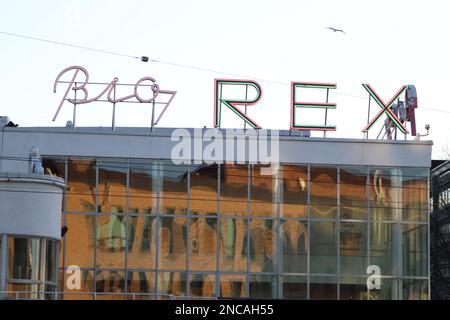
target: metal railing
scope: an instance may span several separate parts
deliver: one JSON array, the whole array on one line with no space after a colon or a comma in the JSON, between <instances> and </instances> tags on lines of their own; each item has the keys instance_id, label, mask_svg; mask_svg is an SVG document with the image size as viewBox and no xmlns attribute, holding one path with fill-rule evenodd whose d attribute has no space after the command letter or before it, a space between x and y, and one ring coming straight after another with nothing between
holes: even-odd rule
<instances>
[{"instance_id":1,"label":"metal railing","mask_svg":"<svg viewBox=\"0 0 450 320\"><path fill-rule=\"evenodd\" d=\"M151 293L124 293L102 292L62 292L30 291L0 291L0 300L175 300L176 298L173 294Z\"/></svg>"}]
</instances>

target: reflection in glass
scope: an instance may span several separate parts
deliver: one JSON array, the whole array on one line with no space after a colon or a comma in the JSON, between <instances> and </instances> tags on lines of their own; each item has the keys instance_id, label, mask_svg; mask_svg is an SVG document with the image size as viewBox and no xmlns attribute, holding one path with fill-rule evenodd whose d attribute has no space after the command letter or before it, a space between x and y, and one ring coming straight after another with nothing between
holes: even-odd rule
<instances>
[{"instance_id":1,"label":"reflection in glass","mask_svg":"<svg viewBox=\"0 0 450 320\"><path fill-rule=\"evenodd\" d=\"M311 252L310 257L311 269L311 273L332 274L337 273L337 227L335 222L325 222L311 221L311 240L310 248Z\"/></svg>"},{"instance_id":2,"label":"reflection in glass","mask_svg":"<svg viewBox=\"0 0 450 320\"><path fill-rule=\"evenodd\" d=\"M96 272L95 282L96 284L96 293L106 293L106 295L98 295L96 299L123 299L123 296L117 293L125 293L125 270L101 270Z\"/></svg>"},{"instance_id":3,"label":"reflection in glass","mask_svg":"<svg viewBox=\"0 0 450 320\"><path fill-rule=\"evenodd\" d=\"M342 276L340 280L340 300L368 300L368 293L366 281L367 281L367 277L346 276Z\"/></svg>"},{"instance_id":4,"label":"reflection in glass","mask_svg":"<svg viewBox=\"0 0 450 320\"><path fill-rule=\"evenodd\" d=\"M286 276L282 276L283 299L294 299L298 300L307 298L307 276L290 276L284 275Z\"/></svg>"},{"instance_id":5,"label":"reflection in glass","mask_svg":"<svg viewBox=\"0 0 450 320\"><path fill-rule=\"evenodd\" d=\"M377 265L380 267L382 275L394 275L395 265L400 255L398 243L398 230L399 226L394 224L380 223L371 223L370 244L370 263L373 265Z\"/></svg>"},{"instance_id":6,"label":"reflection in glass","mask_svg":"<svg viewBox=\"0 0 450 320\"><path fill-rule=\"evenodd\" d=\"M251 165L250 198L250 215L255 216L274 217L277 213L277 194L279 187L279 180L277 177L277 173L274 171L272 175L261 174L261 169L268 169L270 168L259 165Z\"/></svg>"},{"instance_id":7,"label":"reflection in glass","mask_svg":"<svg viewBox=\"0 0 450 320\"><path fill-rule=\"evenodd\" d=\"M341 274L358 275L365 275L368 266L367 255L367 223L349 222L341 222L340 227L340 236L341 240L340 245L340 258L341 268L340 270Z\"/></svg>"},{"instance_id":8,"label":"reflection in glass","mask_svg":"<svg viewBox=\"0 0 450 320\"><path fill-rule=\"evenodd\" d=\"M249 254L250 262L250 272L273 272L276 262L276 257L277 253L276 248L276 227L273 220L253 219L250 222L250 250Z\"/></svg>"},{"instance_id":9,"label":"reflection in glass","mask_svg":"<svg viewBox=\"0 0 450 320\"><path fill-rule=\"evenodd\" d=\"M98 220L96 236L96 264L98 268L125 268L126 225L126 221L125 216L117 214L98 214Z\"/></svg>"},{"instance_id":10,"label":"reflection in glass","mask_svg":"<svg viewBox=\"0 0 450 320\"><path fill-rule=\"evenodd\" d=\"M159 226L158 255L160 269L186 269L186 249L187 227L187 219L184 217L161 217Z\"/></svg>"},{"instance_id":11,"label":"reflection in glass","mask_svg":"<svg viewBox=\"0 0 450 320\"><path fill-rule=\"evenodd\" d=\"M72 214L66 214L66 216L68 231L65 236L66 243L65 246L65 256L66 254L65 266L76 265L82 268L94 268L94 252L96 216L94 215Z\"/></svg>"},{"instance_id":12,"label":"reflection in glass","mask_svg":"<svg viewBox=\"0 0 450 320\"><path fill-rule=\"evenodd\" d=\"M46 281L56 283L57 277L56 263L57 261L57 242L54 240L47 239L46 242L46 256L45 260L46 272Z\"/></svg>"},{"instance_id":13,"label":"reflection in glass","mask_svg":"<svg viewBox=\"0 0 450 320\"><path fill-rule=\"evenodd\" d=\"M337 300L337 277L331 276L310 276L310 299L315 300Z\"/></svg>"},{"instance_id":14,"label":"reflection in glass","mask_svg":"<svg viewBox=\"0 0 450 320\"><path fill-rule=\"evenodd\" d=\"M220 297L233 298L242 298L246 297L246 274L234 274L232 275L221 275L220 280Z\"/></svg>"},{"instance_id":15,"label":"reflection in glass","mask_svg":"<svg viewBox=\"0 0 450 320\"><path fill-rule=\"evenodd\" d=\"M428 264L428 240L427 236L428 230L428 225L421 225L403 224L403 237L402 241L403 253L403 276L427 276Z\"/></svg>"},{"instance_id":16,"label":"reflection in glass","mask_svg":"<svg viewBox=\"0 0 450 320\"><path fill-rule=\"evenodd\" d=\"M158 285L157 287L159 292L163 294L172 294L176 296L186 296L186 272L158 272L157 276L158 278Z\"/></svg>"},{"instance_id":17,"label":"reflection in glass","mask_svg":"<svg viewBox=\"0 0 450 320\"><path fill-rule=\"evenodd\" d=\"M277 298L277 282L275 276L267 275L249 275L249 296L253 299L272 299Z\"/></svg>"},{"instance_id":18,"label":"reflection in glass","mask_svg":"<svg viewBox=\"0 0 450 320\"><path fill-rule=\"evenodd\" d=\"M215 289L215 274L190 274L190 296L195 297L209 297L216 296Z\"/></svg>"},{"instance_id":19,"label":"reflection in glass","mask_svg":"<svg viewBox=\"0 0 450 320\"><path fill-rule=\"evenodd\" d=\"M218 204L218 197L217 193L218 183L218 165L191 165L190 186L190 208L191 214L212 215L217 214Z\"/></svg>"},{"instance_id":20,"label":"reflection in glass","mask_svg":"<svg viewBox=\"0 0 450 320\"><path fill-rule=\"evenodd\" d=\"M227 218L222 218L220 226L221 231L220 252L220 269L223 271L233 271L238 272L247 270L247 261L246 250L247 244L246 240L247 228L247 222L245 219Z\"/></svg>"},{"instance_id":21,"label":"reflection in glass","mask_svg":"<svg viewBox=\"0 0 450 320\"><path fill-rule=\"evenodd\" d=\"M398 281L397 279L387 278L381 278L381 289L378 290L376 289L369 290L369 300L396 300L399 298L398 291Z\"/></svg>"},{"instance_id":22,"label":"reflection in glass","mask_svg":"<svg viewBox=\"0 0 450 320\"><path fill-rule=\"evenodd\" d=\"M217 218L191 218L189 230L189 268L192 270L209 270L211 271L216 270L217 266Z\"/></svg>"},{"instance_id":23,"label":"reflection in glass","mask_svg":"<svg viewBox=\"0 0 450 320\"><path fill-rule=\"evenodd\" d=\"M160 214L187 214L187 184L188 166L180 165L175 165L169 160L161 160L159 163L159 191L160 189L159 196L160 205L159 203Z\"/></svg>"},{"instance_id":24,"label":"reflection in glass","mask_svg":"<svg viewBox=\"0 0 450 320\"><path fill-rule=\"evenodd\" d=\"M128 212L134 214L156 214L157 204L157 170L158 166L156 161L146 160L130 159L128 201Z\"/></svg>"},{"instance_id":25,"label":"reflection in glass","mask_svg":"<svg viewBox=\"0 0 450 320\"><path fill-rule=\"evenodd\" d=\"M245 216L247 211L248 187L248 165L232 164L222 164L220 168L220 208L222 216Z\"/></svg>"},{"instance_id":26,"label":"reflection in glass","mask_svg":"<svg viewBox=\"0 0 450 320\"><path fill-rule=\"evenodd\" d=\"M281 245L283 260L283 272L288 273L307 273L307 259L308 237L307 223L302 221L292 220L285 220L281 222Z\"/></svg>"},{"instance_id":27,"label":"reflection in glass","mask_svg":"<svg viewBox=\"0 0 450 320\"><path fill-rule=\"evenodd\" d=\"M397 219L395 208L398 208L402 200L400 197L401 191L401 173L399 169L391 168L371 168L370 173L370 195L371 217L372 220L393 220Z\"/></svg>"},{"instance_id":28,"label":"reflection in glass","mask_svg":"<svg viewBox=\"0 0 450 320\"><path fill-rule=\"evenodd\" d=\"M71 270L67 270L66 268L65 273L65 280L62 288L64 289L64 300L76 300L83 299L81 300L93 299L93 295L86 294L94 292L94 270L82 269L80 275L81 275L80 282L80 288L78 289L76 285L76 281L69 277L75 273Z\"/></svg>"},{"instance_id":29,"label":"reflection in glass","mask_svg":"<svg viewBox=\"0 0 450 320\"><path fill-rule=\"evenodd\" d=\"M418 279L407 279L403 280L403 300L428 300L428 280Z\"/></svg>"},{"instance_id":30,"label":"reflection in glass","mask_svg":"<svg viewBox=\"0 0 450 320\"><path fill-rule=\"evenodd\" d=\"M423 222L427 221L428 211L428 178L429 170L420 168L403 168L402 190L403 216L403 220Z\"/></svg>"},{"instance_id":31,"label":"reflection in glass","mask_svg":"<svg viewBox=\"0 0 450 320\"><path fill-rule=\"evenodd\" d=\"M280 210L281 217L288 217L299 218L307 216L307 204L308 182L308 171L306 166L283 165L281 169L283 177L282 190L282 198Z\"/></svg>"},{"instance_id":32,"label":"reflection in glass","mask_svg":"<svg viewBox=\"0 0 450 320\"><path fill-rule=\"evenodd\" d=\"M340 215L341 219L352 219L367 220L367 175L368 171L366 167L340 167Z\"/></svg>"},{"instance_id":33,"label":"reflection in glass","mask_svg":"<svg viewBox=\"0 0 450 320\"><path fill-rule=\"evenodd\" d=\"M31 300L44 299L45 295L42 293L45 289L44 290L44 285L40 284L25 284L13 283L9 283L7 287L7 291L8 291L7 295L8 299L15 300Z\"/></svg>"},{"instance_id":34,"label":"reflection in glass","mask_svg":"<svg viewBox=\"0 0 450 320\"><path fill-rule=\"evenodd\" d=\"M127 291L130 293L152 293L156 292L156 282L155 284L156 277L156 272L134 271L129 271L127 274Z\"/></svg>"},{"instance_id":35,"label":"reflection in glass","mask_svg":"<svg viewBox=\"0 0 450 320\"><path fill-rule=\"evenodd\" d=\"M28 280L45 280L41 278L41 239L21 238L11 238L9 240L9 279Z\"/></svg>"},{"instance_id":36,"label":"reflection in glass","mask_svg":"<svg viewBox=\"0 0 450 320\"><path fill-rule=\"evenodd\" d=\"M310 188L311 192L310 196L311 210L311 217L328 218L336 217L337 213L337 169L334 167L315 167L311 166L310 179Z\"/></svg>"},{"instance_id":37,"label":"reflection in glass","mask_svg":"<svg viewBox=\"0 0 450 320\"><path fill-rule=\"evenodd\" d=\"M128 165L127 160L118 158L116 159L98 159L99 170L98 193L98 212L103 213L125 213L126 207L126 185Z\"/></svg>"},{"instance_id":38,"label":"reflection in glass","mask_svg":"<svg viewBox=\"0 0 450 320\"><path fill-rule=\"evenodd\" d=\"M137 216L129 216L128 221L128 268L145 269L151 269L155 268L156 250L156 224L157 218L153 216L143 215Z\"/></svg>"},{"instance_id":39,"label":"reflection in glass","mask_svg":"<svg viewBox=\"0 0 450 320\"><path fill-rule=\"evenodd\" d=\"M96 163L95 159L85 158L81 159L73 158L68 159L67 195L67 212L78 212L93 213L97 211L95 198L96 186Z\"/></svg>"}]
</instances>

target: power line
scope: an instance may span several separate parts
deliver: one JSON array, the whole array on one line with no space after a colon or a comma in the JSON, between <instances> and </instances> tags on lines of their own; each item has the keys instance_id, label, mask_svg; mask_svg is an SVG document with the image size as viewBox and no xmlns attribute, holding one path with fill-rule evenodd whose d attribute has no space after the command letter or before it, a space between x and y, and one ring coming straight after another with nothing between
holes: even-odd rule
<instances>
[{"instance_id":1,"label":"power line","mask_svg":"<svg viewBox=\"0 0 450 320\"><path fill-rule=\"evenodd\" d=\"M291 83L268 79L255 77L254 76L244 75L206 68L173 62L154 59L144 56L135 56L107 50L89 47L63 42L51 40L8 32L0 31L0 33L8 36L17 37L25 39L39 41L57 45L65 46L107 54L131 58L135 59L139 59L144 62L152 61L151 62L199 71L220 74L234 77L251 79L274 84L286 86L291 86ZM367 100L367 97L358 95L340 92L333 92L333 94ZM450 114L450 111L436 109L424 107L421 107L421 109Z\"/></svg>"}]
</instances>

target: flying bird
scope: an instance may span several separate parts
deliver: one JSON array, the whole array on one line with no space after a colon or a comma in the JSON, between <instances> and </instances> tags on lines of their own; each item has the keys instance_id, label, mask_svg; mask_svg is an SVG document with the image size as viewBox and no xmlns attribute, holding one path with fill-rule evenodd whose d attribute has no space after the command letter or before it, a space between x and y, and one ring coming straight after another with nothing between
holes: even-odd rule
<instances>
[{"instance_id":1,"label":"flying bird","mask_svg":"<svg viewBox=\"0 0 450 320\"><path fill-rule=\"evenodd\" d=\"M340 32L346 34L343 30L334 28L333 27L329 27L326 29L329 29L335 32Z\"/></svg>"}]
</instances>

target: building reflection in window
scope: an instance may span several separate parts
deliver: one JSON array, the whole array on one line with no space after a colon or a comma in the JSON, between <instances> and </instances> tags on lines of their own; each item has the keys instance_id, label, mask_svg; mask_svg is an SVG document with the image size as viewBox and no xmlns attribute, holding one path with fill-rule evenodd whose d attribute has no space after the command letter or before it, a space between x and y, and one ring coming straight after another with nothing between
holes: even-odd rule
<instances>
[{"instance_id":1,"label":"building reflection in window","mask_svg":"<svg viewBox=\"0 0 450 320\"><path fill-rule=\"evenodd\" d=\"M213 214L217 214L218 204L218 196L217 192L218 184L218 165L191 165L190 188L190 208L191 214L209 215Z\"/></svg>"},{"instance_id":2,"label":"building reflection in window","mask_svg":"<svg viewBox=\"0 0 450 320\"><path fill-rule=\"evenodd\" d=\"M215 287L215 274L198 274L194 273L190 275L190 283L189 287L191 297L211 297L216 296Z\"/></svg>"},{"instance_id":3,"label":"building reflection in window","mask_svg":"<svg viewBox=\"0 0 450 320\"><path fill-rule=\"evenodd\" d=\"M156 250L156 226L157 218L153 216L143 215L138 215L134 216L129 216L128 221L128 268L145 269L151 269L155 268Z\"/></svg>"},{"instance_id":4,"label":"building reflection in window","mask_svg":"<svg viewBox=\"0 0 450 320\"><path fill-rule=\"evenodd\" d=\"M402 190L403 220L422 222L426 222L428 215L428 178L429 170L420 168L402 168Z\"/></svg>"},{"instance_id":5,"label":"building reflection in window","mask_svg":"<svg viewBox=\"0 0 450 320\"><path fill-rule=\"evenodd\" d=\"M396 209L400 207L402 200L400 196L401 192L401 172L399 169L391 168L371 168L370 173L370 200L371 220L395 220L399 219Z\"/></svg>"},{"instance_id":6,"label":"building reflection in window","mask_svg":"<svg viewBox=\"0 0 450 320\"><path fill-rule=\"evenodd\" d=\"M277 213L278 199L279 198L278 194L280 189L280 180L278 176L281 173L275 169L272 174L263 174L261 170L262 168L269 169L269 167L258 165L251 165L250 178L250 216L276 217Z\"/></svg>"},{"instance_id":7,"label":"building reflection in window","mask_svg":"<svg viewBox=\"0 0 450 320\"><path fill-rule=\"evenodd\" d=\"M366 282L368 277L345 276L340 277L340 300L368 300L368 291Z\"/></svg>"},{"instance_id":8,"label":"building reflection in window","mask_svg":"<svg viewBox=\"0 0 450 320\"><path fill-rule=\"evenodd\" d=\"M76 265L82 268L94 268L94 248L96 236L95 237L96 216L92 214L66 214L66 220L68 231L65 237L65 266Z\"/></svg>"},{"instance_id":9,"label":"building reflection in window","mask_svg":"<svg viewBox=\"0 0 450 320\"><path fill-rule=\"evenodd\" d=\"M156 214L157 210L157 183L158 165L155 161L147 160L131 159L129 165L130 166L129 173L128 207L128 213L141 214Z\"/></svg>"},{"instance_id":10,"label":"building reflection in window","mask_svg":"<svg viewBox=\"0 0 450 320\"><path fill-rule=\"evenodd\" d=\"M113 214L98 214L98 225L96 235L96 266L102 268L125 268L126 224L126 219L124 215L112 213Z\"/></svg>"},{"instance_id":11,"label":"building reflection in window","mask_svg":"<svg viewBox=\"0 0 450 320\"><path fill-rule=\"evenodd\" d=\"M429 299L428 294L428 280L424 279L407 279L403 280L403 300L427 300Z\"/></svg>"},{"instance_id":12,"label":"building reflection in window","mask_svg":"<svg viewBox=\"0 0 450 320\"><path fill-rule=\"evenodd\" d=\"M92 158L69 158L68 163L67 190L67 212L76 212L93 213L97 212L95 195L96 191L96 160Z\"/></svg>"},{"instance_id":13,"label":"building reflection in window","mask_svg":"<svg viewBox=\"0 0 450 320\"><path fill-rule=\"evenodd\" d=\"M222 216L246 216L248 205L248 166L239 164L222 164L220 167L220 208Z\"/></svg>"},{"instance_id":14,"label":"building reflection in window","mask_svg":"<svg viewBox=\"0 0 450 320\"><path fill-rule=\"evenodd\" d=\"M265 219L252 219L250 222L250 250L249 254L250 262L250 272L274 272L277 254L276 247L276 227L273 220Z\"/></svg>"},{"instance_id":15,"label":"building reflection in window","mask_svg":"<svg viewBox=\"0 0 450 320\"><path fill-rule=\"evenodd\" d=\"M311 276L310 279L311 283L310 284L310 299L315 300L337 300L337 276Z\"/></svg>"},{"instance_id":16,"label":"building reflection in window","mask_svg":"<svg viewBox=\"0 0 450 320\"><path fill-rule=\"evenodd\" d=\"M230 275L220 275L220 296L228 298L242 298L247 297L246 290L246 274L234 274Z\"/></svg>"},{"instance_id":17,"label":"building reflection in window","mask_svg":"<svg viewBox=\"0 0 450 320\"><path fill-rule=\"evenodd\" d=\"M284 275L282 277L283 299L294 299L296 300L307 299L307 277L305 276Z\"/></svg>"},{"instance_id":18,"label":"building reflection in window","mask_svg":"<svg viewBox=\"0 0 450 320\"><path fill-rule=\"evenodd\" d=\"M334 167L327 167L311 166L310 171L310 188L311 192L310 196L311 210L311 216L321 218L333 218L337 216L337 169Z\"/></svg>"},{"instance_id":19,"label":"building reflection in window","mask_svg":"<svg viewBox=\"0 0 450 320\"><path fill-rule=\"evenodd\" d=\"M217 267L217 218L191 218L189 234L189 269L194 270L215 271Z\"/></svg>"},{"instance_id":20,"label":"building reflection in window","mask_svg":"<svg viewBox=\"0 0 450 320\"><path fill-rule=\"evenodd\" d=\"M307 207L308 181L308 170L307 166L287 165L283 165L281 169L283 178L282 181L282 197L280 211L280 216L282 217L303 218L307 216Z\"/></svg>"},{"instance_id":21,"label":"building reflection in window","mask_svg":"<svg viewBox=\"0 0 450 320\"><path fill-rule=\"evenodd\" d=\"M98 300L109 300L122 299L125 297L121 294L125 292L125 282L126 282L124 270L103 270L96 272L95 282L96 284L96 292L101 294L96 295Z\"/></svg>"},{"instance_id":22,"label":"building reflection in window","mask_svg":"<svg viewBox=\"0 0 450 320\"><path fill-rule=\"evenodd\" d=\"M222 218L220 225L221 234L220 249L220 270L225 271L243 272L247 270L247 263L246 248L247 244L246 240L247 228L247 222L245 219L229 218Z\"/></svg>"},{"instance_id":23,"label":"building reflection in window","mask_svg":"<svg viewBox=\"0 0 450 320\"><path fill-rule=\"evenodd\" d=\"M71 285L75 284L68 278L72 272L66 273L65 278L66 280L63 285L64 297L65 300L89 300L94 298L92 294L95 290L94 285L94 270L90 269L81 269L80 289L79 289ZM65 273L68 269L64 269Z\"/></svg>"},{"instance_id":24,"label":"building reflection in window","mask_svg":"<svg viewBox=\"0 0 450 320\"><path fill-rule=\"evenodd\" d=\"M126 194L128 162L127 159L98 159L99 170L98 193L98 213L125 213L126 207Z\"/></svg>"},{"instance_id":25,"label":"building reflection in window","mask_svg":"<svg viewBox=\"0 0 450 320\"><path fill-rule=\"evenodd\" d=\"M281 235L283 263L283 272L288 273L307 273L307 260L308 238L307 222L295 220L282 220L281 225Z\"/></svg>"},{"instance_id":26,"label":"building reflection in window","mask_svg":"<svg viewBox=\"0 0 450 320\"><path fill-rule=\"evenodd\" d=\"M127 291L130 293L155 293L156 291L156 272L132 271L127 272ZM139 299L139 298L144 300L145 296L135 296ZM150 296L146 298L151 298Z\"/></svg>"},{"instance_id":27,"label":"building reflection in window","mask_svg":"<svg viewBox=\"0 0 450 320\"><path fill-rule=\"evenodd\" d=\"M367 167L340 167L340 219L350 219L367 220L367 192L368 194L367 183L368 172Z\"/></svg>"},{"instance_id":28,"label":"building reflection in window","mask_svg":"<svg viewBox=\"0 0 450 320\"><path fill-rule=\"evenodd\" d=\"M159 225L159 241L158 245L159 249L158 254L159 263L158 267L162 269L186 269L186 255L187 223L186 217L161 217Z\"/></svg>"},{"instance_id":29,"label":"building reflection in window","mask_svg":"<svg viewBox=\"0 0 450 320\"><path fill-rule=\"evenodd\" d=\"M380 267L382 275L394 275L398 267L395 263L400 255L399 248L398 225L389 223L371 223L370 228L371 228L370 235L370 264L377 265Z\"/></svg>"},{"instance_id":30,"label":"building reflection in window","mask_svg":"<svg viewBox=\"0 0 450 320\"><path fill-rule=\"evenodd\" d=\"M425 277L428 273L428 257L427 253L428 249L428 239L427 237L428 229L427 225L423 225L403 224L403 229L402 231L403 237L402 241L403 255L402 259L403 263L403 276L418 277Z\"/></svg>"},{"instance_id":31,"label":"building reflection in window","mask_svg":"<svg viewBox=\"0 0 450 320\"><path fill-rule=\"evenodd\" d=\"M159 194L158 192L159 199L159 206L160 214L164 215L169 214L187 214L187 177L189 169L187 165L175 165L169 160L159 160Z\"/></svg>"},{"instance_id":32,"label":"building reflection in window","mask_svg":"<svg viewBox=\"0 0 450 320\"><path fill-rule=\"evenodd\" d=\"M170 294L183 297L186 296L186 272L158 272L157 276L158 278L158 285L157 287L159 292L163 294Z\"/></svg>"},{"instance_id":33,"label":"building reflection in window","mask_svg":"<svg viewBox=\"0 0 450 320\"><path fill-rule=\"evenodd\" d=\"M341 274L354 275L365 275L368 264L367 254L368 250L367 241L367 223L352 222L348 221L340 223L340 260L341 268L340 270Z\"/></svg>"},{"instance_id":34,"label":"building reflection in window","mask_svg":"<svg viewBox=\"0 0 450 320\"><path fill-rule=\"evenodd\" d=\"M311 243L310 247L311 255L310 253L311 273L328 274L337 274L337 247L338 243L337 234L337 227L336 222L312 221L311 224Z\"/></svg>"},{"instance_id":35,"label":"building reflection in window","mask_svg":"<svg viewBox=\"0 0 450 320\"><path fill-rule=\"evenodd\" d=\"M272 299L277 297L277 290L278 292L277 282L275 276L269 275L249 275L249 296L254 299Z\"/></svg>"}]
</instances>

